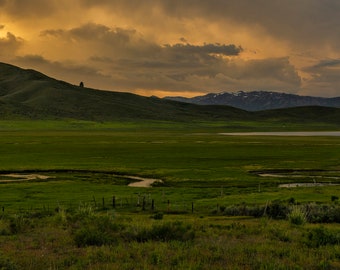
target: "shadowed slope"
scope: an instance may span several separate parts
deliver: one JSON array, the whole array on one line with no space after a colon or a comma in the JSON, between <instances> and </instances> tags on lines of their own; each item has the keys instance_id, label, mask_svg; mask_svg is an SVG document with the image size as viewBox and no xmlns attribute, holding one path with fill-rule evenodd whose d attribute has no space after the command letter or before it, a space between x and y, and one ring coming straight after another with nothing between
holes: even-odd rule
<instances>
[{"instance_id":1,"label":"shadowed slope","mask_svg":"<svg viewBox=\"0 0 340 270\"><path fill-rule=\"evenodd\" d=\"M8 117L13 111L15 115L27 116L35 118L70 118L96 120L139 119L148 119L171 120L187 121L193 119L204 120L238 118L242 116L247 117L248 113L244 111L230 107L210 106L201 106L164 100L153 97L144 97L128 93L103 91L75 86L62 81L59 81L33 70L26 70L6 64L0 63L0 98L2 115L6 110Z\"/></svg>"},{"instance_id":2,"label":"shadowed slope","mask_svg":"<svg viewBox=\"0 0 340 270\"><path fill-rule=\"evenodd\" d=\"M323 107L305 107L257 112L249 112L228 106L214 105L200 105L185 103L153 97L145 97L129 93L104 91L80 87L51 78L34 70L27 70L0 62L0 118L5 119L15 119L19 118L30 119L76 119L100 121L123 120L148 120L189 121L240 121L267 121L318 122L340 124L340 109Z\"/></svg>"}]
</instances>

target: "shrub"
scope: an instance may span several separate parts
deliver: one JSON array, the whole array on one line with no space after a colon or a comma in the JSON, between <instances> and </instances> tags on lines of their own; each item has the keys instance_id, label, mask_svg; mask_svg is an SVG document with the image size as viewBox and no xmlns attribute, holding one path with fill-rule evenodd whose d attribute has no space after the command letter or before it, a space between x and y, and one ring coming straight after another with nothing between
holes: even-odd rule
<instances>
[{"instance_id":1,"label":"shrub","mask_svg":"<svg viewBox=\"0 0 340 270\"><path fill-rule=\"evenodd\" d=\"M308 221L312 223L331 223L333 222L340 223L340 206L338 205L321 205L309 204L308 207L309 214L308 217Z\"/></svg>"},{"instance_id":2,"label":"shrub","mask_svg":"<svg viewBox=\"0 0 340 270\"><path fill-rule=\"evenodd\" d=\"M0 254L0 269L9 270L14 270L18 269L18 268L14 262L13 262L9 259L5 257Z\"/></svg>"},{"instance_id":3,"label":"shrub","mask_svg":"<svg viewBox=\"0 0 340 270\"><path fill-rule=\"evenodd\" d=\"M306 223L307 219L307 215L306 210L299 206L295 205L291 208L291 210L289 214L288 213L288 218L291 224L298 225L302 225Z\"/></svg>"},{"instance_id":4,"label":"shrub","mask_svg":"<svg viewBox=\"0 0 340 270\"><path fill-rule=\"evenodd\" d=\"M331 196L331 201L334 202L339 200L339 197L337 196L333 196L335 195Z\"/></svg>"},{"instance_id":5,"label":"shrub","mask_svg":"<svg viewBox=\"0 0 340 270\"><path fill-rule=\"evenodd\" d=\"M161 212L157 212L159 213L155 213L152 217L153 219L158 220L162 220L163 218L163 213Z\"/></svg>"},{"instance_id":6,"label":"shrub","mask_svg":"<svg viewBox=\"0 0 340 270\"><path fill-rule=\"evenodd\" d=\"M75 233L75 237L74 240L78 247L90 246L94 245L95 246L99 246L103 245L108 244L111 242L105 232L97 230L97 228L85 227L86 228L82 228Z\"/></svg>"},{"instance_id":7,"label":"shrub","mask_svg":"<svg viewBox=\"0 0 340 270\"><path fill-rule=\"evenodd\" d=\"M295 204L296 203L295 198L291 197L288 201L289 204Z\"/></svg>"},{"instance_id":8,"label":"shrub","mask_svg":"<svg viewBox=\"0 0 340 270\"><path fill-rule=\"evenodd\" d=\"M80 224L78 229L74 233L74 240L78 247L89 246L100 246L115 243L119 237L118 232L122 230L122 226L113 222L109 217L103 216L101 217L97 217L87 220L82 224Z\"/></svg>"},{"instance_id":9,"label":"shrub","mask_svg":"<svg viewBox=\"0 0 340 270\"><path fill-rule=\"evenodd\" d=\"M184 225L180 222L170 222L172 223L167 223L160 225L155 225L148 229L144 229L136 234L135 238L138 242L155 241L167 242L173 240L186 242L185 241L193 240L195 236L195 232L192 229L190 225Z\"/></svg>"},{"instance_id":10,"label":"shrub","mask_svg":"<svg viewBox=\"0 0 340 270\"><path fill-rule=\"evenodd\" d=\"M323 227L317 227L319 228L312 229L308 234L308 240L307 244L312 247L318 247L326 245L339 245L340 243L340 231L330 231L330 230Z\"/></svg>"},{"instance_id":11,"label":"shrub","mask_svg":"<svg viewBox=\"0 0 340 270\"><path fill-rule=\"evenodd\" d=\"M266 215L272 218L277 219L284 219L287 217L288 211L288 207L279 200L276 200L267 206L266 213Z\"/></svg>"}]
</instances>

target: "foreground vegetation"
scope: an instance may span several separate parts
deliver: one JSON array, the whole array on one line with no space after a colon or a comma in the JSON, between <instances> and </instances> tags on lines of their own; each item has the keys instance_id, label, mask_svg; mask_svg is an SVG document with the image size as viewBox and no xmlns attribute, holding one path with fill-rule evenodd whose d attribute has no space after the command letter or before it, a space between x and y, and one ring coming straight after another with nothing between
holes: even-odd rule
<instances>
[{"instance_id":1,"label":"foreground vegetation","mask_svg":"<svg viewBox=\"0 0 340 270\"><path fill-rule=\"evenodd\" d=\"M3 269L336 269L340 267L339 229L331 225L308 224L303 226L292 225L287 221L279 221L265 217L258 219L231 218L222 216L170 215L120 214L114 211L107 211L103 213L94 213L87 205L73 212L61 210L57 213L41 212L31 216L23 213L10 217L4 217L0 220L1 242L0 264Z\"/></svg>"},{"instance_id":2,"label":"foreground vegetation","mask_svg":"<svg viewBox=\"0 0 340 270\"><path fill-rule=\"evenodd\" d=\"M278 184L298 182L340 184L340 137L245 137L223 136L218 133L228 131L240 131L245 124L231 123L170 124L165 122L131 123L104 123L56 121L26 122L0 122L0 207L0 269L340 269L340 209L339 202L340 186L332 185L292 188L279 188ZM163 180L149 188L135 188L126 186L134 180L128 176L139 176ZM11 174L36 174L50 177L26 180L9 176ZM290 130L298 129L292 123L285 127ZM246 123L247 128L255 129L254 123ZM266 130L264 122L257 130ZM273 129L279 129L279 124L272 123ZM267 172L268 177L262 177L258 174Z\"/></svg>"}]
</instances>

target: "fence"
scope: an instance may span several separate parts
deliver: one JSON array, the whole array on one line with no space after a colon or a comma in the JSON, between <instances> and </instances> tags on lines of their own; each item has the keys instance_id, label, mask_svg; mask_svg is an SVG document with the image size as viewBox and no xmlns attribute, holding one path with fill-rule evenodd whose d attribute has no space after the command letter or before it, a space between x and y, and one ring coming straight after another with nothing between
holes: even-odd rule
<instances>
[{"instance_id":1,"label":"fence","mask_svg":"<svg viewBox=\"0 0 340 270\"><path fill-rule=\"evenodd\" d=\"M58 201L54 203L47 203L39 205L28 205L24 207L14 207L3 202L0 202L0 210L2 214L11 214L19 212L27 212L29 213L45 211L49 212L52 211L57 211L61 209L73 211L85 206L89 206L96 211L110 210L125 211L137 212L141 211L150 212L178 213L195 213L196 211L194 202L184 202L172 201L169 199L153 199L150 194L139 195L135 196L118 196L114 195L110 197L93 197L86 200L76 200Z\"/></svg>"}]
</instances>

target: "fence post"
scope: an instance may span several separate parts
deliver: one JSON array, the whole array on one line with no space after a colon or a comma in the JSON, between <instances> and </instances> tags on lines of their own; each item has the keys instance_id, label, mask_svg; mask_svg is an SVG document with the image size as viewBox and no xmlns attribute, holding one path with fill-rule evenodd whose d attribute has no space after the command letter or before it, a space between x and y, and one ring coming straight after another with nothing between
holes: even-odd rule
<instances>
[{"instance_id":1,"label":"fence post","mask_svg":"<svg viewBox=\"0 0 340 270\"><path fill-rule=\"evenodd\" d=\"M137 206L139 207L140 205L140 194L138 194Z\"/></svg>"},{"instance_id":2,"label":"fence post","mask_svg":"<svg viewBox=\"0 0 340 270\"><path fill-rule=\"evenodd\" d=\"M116 206L116 199L114 195L112 198L112 207L115 208Z\"/></svg>"},{"instance_id":3,"label":"fence post","mask_svg":"<svg viewBox=\"0 0 340 270\"><path fill-rule=\"evenodd\" d=\"M145 196L143 196L142 206L142 210L145 211L145 207L146 203Z\"/></svg>"}]
</instances>

